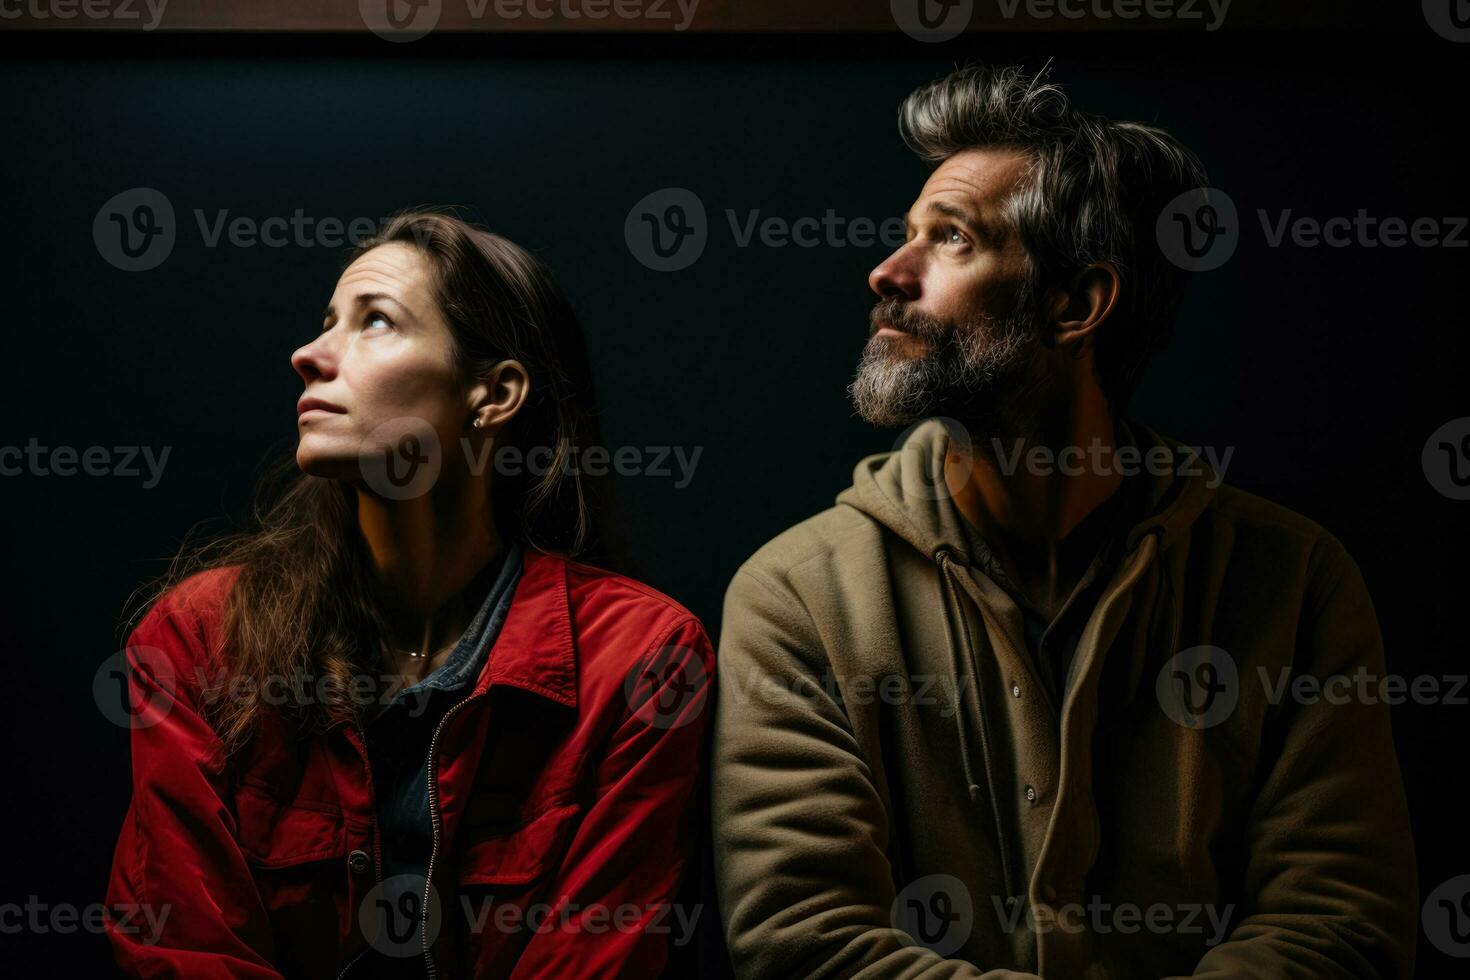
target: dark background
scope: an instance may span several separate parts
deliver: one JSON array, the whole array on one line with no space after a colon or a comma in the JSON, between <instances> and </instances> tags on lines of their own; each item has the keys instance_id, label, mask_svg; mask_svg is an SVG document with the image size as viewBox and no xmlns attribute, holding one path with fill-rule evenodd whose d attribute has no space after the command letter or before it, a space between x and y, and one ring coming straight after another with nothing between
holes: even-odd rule
<instances>
[{"instance_id":1,"label":"dark background","mask_svg":"<svg viewBox=\"0 0 1470 980\"><path fill-rule=\"evenodd\" d=\"M832 502L862 455L889 449L896 433L871 430L853 416L844 391L866 336L867 274L887 249L736 247L724 215L886 217L903 213L926 174L896 137L895 110L908 90L969 58L1039 67L1048 57L1078 106L1167 126L1198 151L1245 218L1239 252L1223 269L1196 277L1173 347L1155 364L1132 406L1138 419L1189 444L1235 448L1228 481L1309 515L1342 539L1365 571L1395 673L1462 675L1466 506L1437 494L1421 469L1421 448L1439 425L1469 413L1463 376L1466 249L1268 248L1255 209L1314 216L1445 217L1467 214L1462 137L1468 47L1441 40L1420 23L1400 31L1149 32L973 36L934 46L896 36L434 37L399 46L368 36L0 35L6 227L0 238L0 308L6 313L2 445L173 447L159 486L121 477L0 476L0 634L7 648L3 902L99 903L129 788L127 733L100 715L92 696L93 672L120 645L123 602L202 520L220 529L243 519L261 465L295 446L294 404L302 386L287 357L317 329L341 263L342 248L203 247L193 215L380 217L410 204L453 204L547 259L580 310L597 374L607 445L704 447L691 485L642 476L620 482L638 574L688 605L717 633L723 589L737 565L773 534ZM1460 798L1470 706L1401 706L1393 719L1415 824L1423 893L1470 868ZM162 190L178 213L179 239L169 259L151 272L124 273L104 261L91 241L93 216L112 195L139 185ZM629 254L622 227L635 201L671 185L698 193L713 226L703 258L682 272L653 273ZM112 957L100 935L0 935L0 965L106 976ZM1452 966L1420 935L1420 975L1445 976Z\"/></svg>"}]
</instances>

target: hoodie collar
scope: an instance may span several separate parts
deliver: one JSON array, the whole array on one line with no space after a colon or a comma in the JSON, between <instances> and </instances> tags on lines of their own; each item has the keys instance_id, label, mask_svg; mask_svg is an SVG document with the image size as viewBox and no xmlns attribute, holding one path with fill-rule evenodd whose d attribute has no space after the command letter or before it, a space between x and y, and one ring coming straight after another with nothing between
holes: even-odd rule
<instances>
[{"instance_id":1,"label":"hoodie collar","mask_svg":"<svg viewBox=\"0 0 1470 980\"><path fill-rule=\"evenodd\" d=\"M943 478L943 463L953 437L970 438L953 419L929 418L909 429L892 451L865 457L854 468L853 485L840 493L836 499L867 514L934 561L942 551L970 558L968 536ZM1144 481L1138 513L1144 515L1127 530L1123 549L1132 553L1146 534L1158 533L1160 551L1191 526L1212 499L1219 481L1206 461L1190 454L1181 444L1133 420L1119 419L1121 446L1131 441L1140 451L1140 467L1152 449L1172 462L1158 472L1141 472ZM1185 459L1190 461L1189 472L1178 472Z\"/></svg>"}]
</instances>

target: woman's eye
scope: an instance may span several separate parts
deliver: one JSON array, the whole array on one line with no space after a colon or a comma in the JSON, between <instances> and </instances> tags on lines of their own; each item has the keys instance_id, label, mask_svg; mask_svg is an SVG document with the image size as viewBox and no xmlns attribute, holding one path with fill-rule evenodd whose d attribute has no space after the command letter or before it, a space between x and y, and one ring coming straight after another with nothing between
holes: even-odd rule
<instances>
[{"instance_id":1,"label":"woman's eye","mask_svg":"<svg viewBox=\"0 0 1470 980\"><path fill-rule=\"evenodd\" d=\"M384 315L380 313L370 313L365 321L365 326L372 327L376 325L388 326L392 326L391 321Z\"/></svg>"}]
</instances>

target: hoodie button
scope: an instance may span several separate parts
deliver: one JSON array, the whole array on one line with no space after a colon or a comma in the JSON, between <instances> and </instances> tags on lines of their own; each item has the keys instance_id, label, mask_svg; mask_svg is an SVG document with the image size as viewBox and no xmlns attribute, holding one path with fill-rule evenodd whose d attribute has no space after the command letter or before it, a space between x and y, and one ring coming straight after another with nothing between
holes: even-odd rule
<instances>
[{"instance_id":1,"label":"hoodie button","mask_svg":"<svg viewBox=\"0 0 1470 980\"><path fill-rule=\"evenodd\" d=\"M1025 788L1025 796L1028 802L1035 804L1037 796L1035 789L1028 784Z\"/></svg>"},{"instance_id":2,"label":"hoodie button","mask_svg":"<svg viewBox=\"0 0 1470 980\"><path fill-rule=\"evenodd\" d=\"M1021 689L1019 684L1013 684L1011 688L1011 692L1014 698L1019 698L1021 695Z\"/></svg>"},{"instance_id":3,"label":"hoodie button","mask_svg":"<svg viewBox=\"0 0 1470 980\"><path fill-rule=\"evenodd\" d=\"M365 850L355 849L349 854L348 859L349 868L354 875L360 877L368 873L371 869L371 858Z\"/></svg>"}]
</instances>

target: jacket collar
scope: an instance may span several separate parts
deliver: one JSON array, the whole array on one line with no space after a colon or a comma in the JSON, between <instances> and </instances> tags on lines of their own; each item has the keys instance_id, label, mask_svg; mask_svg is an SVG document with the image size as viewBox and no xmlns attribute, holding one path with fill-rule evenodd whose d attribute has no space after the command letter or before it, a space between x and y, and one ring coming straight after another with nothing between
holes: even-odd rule
<instances>
[{"instance_id":1,"label":"jacket collar","mask_svg":"<svg viewBox=\"0 0 1470 980\"><path fill-rule=\"evenodd\" d=\"M577 670L572 633L566 559L526 545L523 560L523 569L507 615L473 691L481 694L496 685L510 686L536 694L567 707L577 707Z\"/></svg>"}]
</instances>

